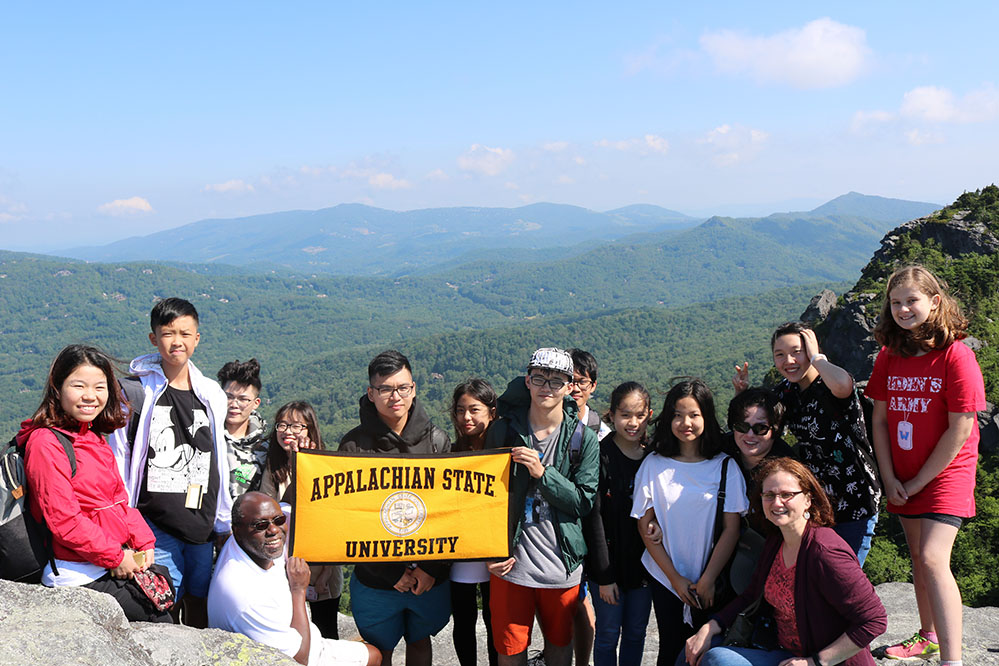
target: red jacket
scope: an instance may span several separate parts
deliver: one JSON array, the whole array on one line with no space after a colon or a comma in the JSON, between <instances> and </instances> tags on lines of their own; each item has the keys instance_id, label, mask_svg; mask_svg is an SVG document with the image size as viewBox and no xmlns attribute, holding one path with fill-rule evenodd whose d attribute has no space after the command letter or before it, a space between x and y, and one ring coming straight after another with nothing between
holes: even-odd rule
<instances>
[{"instance_id":1,"label":"red jacket","mask_svg":"<svg viewBox=\"0 0 999 666\"><path fill-rule=\"evenodd\" d=\"M36 428L30 420L25 420L16 442L25 449L25 469L30 510L35 520L43 520L53 535L53 551L56 558L67 561L88 562L107 569L116 568L123 560L122 545L138 550L154 548L155 538L139 512L129 507L127 494L110 447L103 438L90 431L89 424L82 424L78 432L61 430L71 437L77 462L77 474L71 477L71 467L65 451L54 434L48 428Z\"/></svg>"},{"instance_id":2,"label":"red jacket","mask_svg":"<svg viewBox=\"0 0 999 666\"><path fill-rule=\"evenodd\" d=\"M846 666L875 666L868 644L887 630L887 616L884 607L853 553L846 544L831 528L808 525L796 560L794 598L799 636L804 655L809 656L826 647L845 632L854 644L862 647L860 652L843 662ZM778 533L767 540L750 584L744 592L714 616L723 629L731 625L737 615L759 596L783 539Z\"/></svg>"}]
</instances>

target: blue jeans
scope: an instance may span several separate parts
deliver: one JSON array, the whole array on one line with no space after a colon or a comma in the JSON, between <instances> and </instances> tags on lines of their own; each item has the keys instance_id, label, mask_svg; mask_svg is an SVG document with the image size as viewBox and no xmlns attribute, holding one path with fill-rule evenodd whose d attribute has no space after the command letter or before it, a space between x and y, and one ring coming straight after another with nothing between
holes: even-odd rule
<instances>
[{"instance_id":1,"label":"blue jeans","mask_svg":"<svg viewBox=\"0 0 999 666\"><path fill-rule=\"evenodd\" d=\"M639 666L643 660L646 631L650 616L652 604L652 589L648 585L632 590L619 589L618 605L611 605L602 600L597 589L593 590L592 596L596 618L596 625L593 652L594 666ZM620 655L616 654L619 639L620 637Z\"/></svg>"},{"instance_id":2,"label":"blue jeans","mask_svg":"<svg viewBox=\"0 0 999 666\"><path fill-rule=\"evenodd\" d=\"M877 513L869 519L839 523L833 529L848 545L856 554L862 568L871 547L871 542L878 518Z\"/></svg>"},{"instance_id":3,"label":"blue jeans","mask_svg":"<svg viewBox=\"0 0 999 666\"><path fill-rule=\"evenodd\" d=\"M723 635L716 635L712 641L712 646L701 659L700 666L777 666L781 661L796 656L789 651L781 649L771 651L751 648L731 647L720 647ZM687 666L685 655L682 651L677 658L675 666Z\"/></svg>"},{"instance_id":4,"label":"blue jeans","mask_svg":"<svg viewBox=\"0 0 999 666\"><path fill-rule=\"evenodd\" d=\"M213 570L214 545L212 541L202 544L190 544L165 532L147 520L155 538L155 563L164 565L169 570L176 589L176 599L180 600L186 592L197 598L206 598Z\"/></svg>"}]
</instances>

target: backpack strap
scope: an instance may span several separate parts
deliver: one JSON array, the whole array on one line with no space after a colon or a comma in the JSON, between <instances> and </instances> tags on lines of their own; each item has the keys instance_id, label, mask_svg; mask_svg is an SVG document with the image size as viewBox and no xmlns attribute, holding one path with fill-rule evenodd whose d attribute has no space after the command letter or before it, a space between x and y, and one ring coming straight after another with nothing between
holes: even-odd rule
<instances>
[{"instance_id":1,"label":"backpack strap","mask_svg":"<svg viewBox=\"0 0 999 666\"><path fill-rule=\"evenodd\" d=\"M730 460L732 460L731 456L726 455L723 461L720 478L720 483L717 495L716 510L714 526L713 545L716 545L723 528L723 517L727 483L727 472Z\"/></svg>"},{"instance_id":2,"label":"backpack strap","mask_svg":"<svg viewBox=\"0 0 999 666\"><path fill-rule=\"evenodd\" d=\"M50 429L63 447L69 461L71 469L71 478L76 476L77 469L77 461L72 441L68 435L56 429Z\"/></svg>"},{"instance_id":3,"label":"backpack strap","mask_svg":"<svg viewBox=\"0 0 999 666\"><path fill-rule=\"evenodd\" d=\"M576 426L570 438L570 452L569 457L571 466L578 466L581 459L581 447L584 431L587 426L580 420L577 420Z\"/></svg>"},{"instance_id":4,"label":"backpack strap","mask_svg":"<svg viewBox=\"0 0 999 666\"><path fill-rule=\"evenodd\" d=\"M130 376L118 379L119 385L129 405L129 418L127 426L127 440L130 447L134 446L135 438L137 433L145 395L141 380L136 376Z\"/></svg>"}]
</instances>

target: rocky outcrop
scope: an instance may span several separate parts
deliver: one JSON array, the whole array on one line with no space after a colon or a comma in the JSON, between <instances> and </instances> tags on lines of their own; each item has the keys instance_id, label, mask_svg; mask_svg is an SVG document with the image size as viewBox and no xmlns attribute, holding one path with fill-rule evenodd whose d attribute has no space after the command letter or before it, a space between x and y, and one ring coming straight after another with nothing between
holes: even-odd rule
<instances>
[{"instance_id":1,"label":"rocky outcrop","mask_svg":"<svg viewBox=\"0 0 999 666\"><path fill-rule=\"evenodd\" d=\"M116 666L293 665L294 661L277 651L239 635L217 630L199 630L181 626L143 623L128 624L117 604L108 596L80 588L49 589L36 585L24 585L0 580L0 665L22 666L29 664ZM999 666L999 608L964 608L964 663ZM873 642L875 655L886 646L910 636L918 625L912 586L905 583L887 583L876 588L888 612L889 622L888 631ZM433 638L434 664L440 666L457 666L449 625ZM653 616L649 622L643 664L655 664L658 645L658 633ZM349 640L358 636L350 616L340 615L340 636ZM485 662L485 628L480 614L478 628L480 664ZM535 625L530 653L538 652L544 647L540 630ZM400 663L404 649L401 644L396 650L396 663Z\"/></svg>"}]
</instances>

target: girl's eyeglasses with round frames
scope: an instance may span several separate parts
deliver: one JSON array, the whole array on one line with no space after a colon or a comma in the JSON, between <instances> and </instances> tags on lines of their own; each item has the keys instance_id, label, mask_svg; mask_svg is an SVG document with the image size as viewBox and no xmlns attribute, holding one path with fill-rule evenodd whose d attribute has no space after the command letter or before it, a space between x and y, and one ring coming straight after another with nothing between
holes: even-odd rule
<instances>
[{"instance_id":1,"label":"girl's eyeglasses with round frames","mask_svg":"<svg viewBox=\"0 0 999 666\"><path fill-rule=\"evenodd\" d=\"M298 434L307 428L306 424L296 423L290 423L280 422L275 425L275 430L278 432L283 432L287 431L293 434Z\"/></svg>"},{"instance_id":2,"label":"girl's eyeglasses with round frames","mask_svg":"<svg viewBox=\"0 0 999 666\"><path fill-rule=\"evenodd\" d=\"M766 502L772 502L779 497L783 502L787 502L797 495L804 493L806 491L801 490L797 491L771 492L760 493L762 500Z\"/></svg>"}]
</instances>

